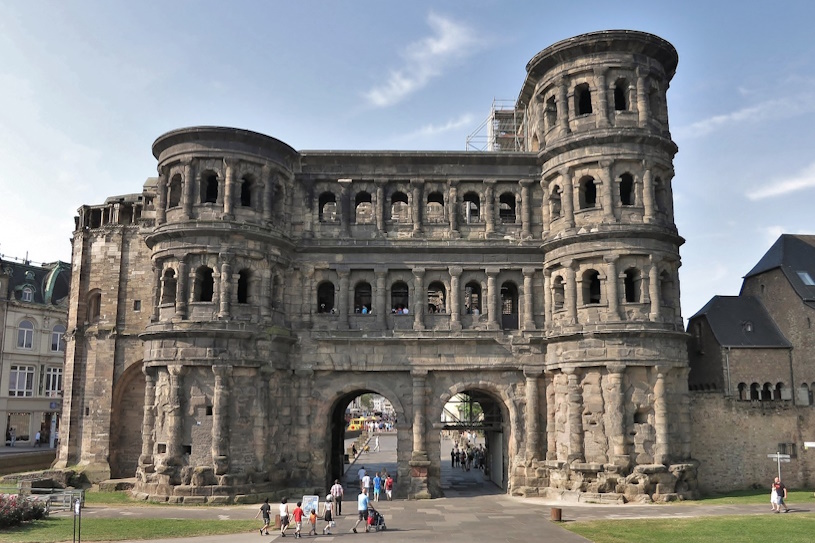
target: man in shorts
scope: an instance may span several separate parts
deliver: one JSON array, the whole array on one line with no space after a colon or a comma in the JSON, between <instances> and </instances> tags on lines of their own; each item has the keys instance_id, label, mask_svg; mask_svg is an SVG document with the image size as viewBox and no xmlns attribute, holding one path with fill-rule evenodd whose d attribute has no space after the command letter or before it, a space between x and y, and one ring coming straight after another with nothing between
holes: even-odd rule
<instances>
[{"instance_id":1,"label":"man in shorts","mask_svg":"<svg viewBox=\"0 0 815 543\"><path fill-rule=\"evenodd\" d=\"M255 518L262 514L264 524L260 531L260 535L269 535L268 528L271 522L270 516L270 512L271 508L269 504L269 500L270 499L266 498L260 508Z\"/></svg>"},{"instance_id":2,"label":"man in shorts","mask_svg":"<svg viewBox=\"0 0 815 543\"><path fill-rule=\"evenodd\" d=\"M288 527L289 523L289 515L287 502L287 498L282 498L281 503L279 507L279 513L281 524L281 536L284 537L286 536L285 532Z\"/></svg>"},{"instance_id":3,"label":"man in shorts","mask_svg":"<svg viewBox=\"0 0 815 543\"><path fill-rule=\"evenodd\" d=\"M368 519L368 509L369 501L367 493L367 490L363 488L358 497L358 519L352 529L352 533L357 533L357 527L360 522L364 522L365 526L365 531L368 532L369 530L367 521Z\"/></svg>"}]
</instances>

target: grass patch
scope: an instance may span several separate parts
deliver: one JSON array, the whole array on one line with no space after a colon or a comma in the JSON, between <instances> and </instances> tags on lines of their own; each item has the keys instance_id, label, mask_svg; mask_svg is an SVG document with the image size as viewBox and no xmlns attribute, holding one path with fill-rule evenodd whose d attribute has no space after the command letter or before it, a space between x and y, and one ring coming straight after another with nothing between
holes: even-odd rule
<instances>
[{"instance_id":1,"label":"grass patch","mask_svg":"<svg viewBox=\"0 0 815 543\"><path fill-rule=\"evenodd\" d=\"M565 523L561 526L596 543L765 543L781 539L785 543L810 543L813 539L813 524L815 513L797 513L774 515L768 511L766 516L726 516L685 519L615 520Z\"/></svg>"},{"instance_id":2,"label":"grass patch","mask_svg":"<svg viewBox=\"0 0 815 543\"><path fill-rule=\"evenodd\" d=\"M692 500L681 502L671 502L674 503L680 503L710 505L730 505L753 504L767 504L769 510L770 494L769 489L765 490L748 490L728 492L726 495L712 495L703 497L698 500ZM788 497L786 501L789 504L811 504L815 503L815 497L812 490L788 490Z\"/></svg>"},{"instance_id":3,"label":"grass patch","mask_svg":"<svg viewBox=\"0 0 815 543\"><path fill-rule=\"evenodd\" d=\"M257 531L261 523L256 520L209 520L187 519L154 519L102 518L98 519L83 519L81 526L81 541L111 541L166 538L232 534ZM2 541L10 543L55 543L73 540L73 518L52 518L33 522L3 532Z\"/></svg>"},{"instance_id":4,"label":"grass patch","mask_svg":"<svg viewBox=\"0 0 815 543\"><path fill-rule=\"evenodd\" d=\"M127 491L103 492L91 490L86 490L84 496L86 505L130 505L134 506L145 505L155 505L145 500L137 500L132 498Z\"/></svg>"}]
</instances>

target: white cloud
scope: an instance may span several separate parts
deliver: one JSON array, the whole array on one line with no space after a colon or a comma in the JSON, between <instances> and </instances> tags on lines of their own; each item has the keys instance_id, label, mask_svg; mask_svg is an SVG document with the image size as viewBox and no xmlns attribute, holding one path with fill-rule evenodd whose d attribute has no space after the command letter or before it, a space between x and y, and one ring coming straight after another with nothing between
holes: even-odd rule
<instances>
[{"instance_id":1,"label":"white cloud","mask_svg":"<svg viewBox=\"0 0 815 543\"><path fill-rule=\"evenodd\" d=\"M775 197L806 189L815 188L815 162L814 162L790 177L771 181L764 185L751 191L746 194L747 198L751 200L756 200Z\"/></svg>"},{"instance_id":2,"label":"white cloud","mask_svg":"<svg viewBox=\"0 0 815 543\"><path fill-rule=\"evenodd\" d=\"M433 34L409 45L403 53L405 64L401 69L392 71L386 82L373 88L364 94L369 103L377 107L385 107L393 105L426 86L430 80L441 75L446 67L456 60L472 55L481 43L473 30L468 26L431 12L428 17L428 23L432 30Z\"/></svg>"},{"instance_id":3,"label":"white cloud","mask_svg":"<svg viewBox=\"0 0 815 543\"><path fill-rule=\"evenodd\" d=\"M437 135L467 127L471 127L473 122L474 116L468 113L461 115L458 119L453 119L442 125L429 124L422 127L417 130L404 135L399 139L406 140L413 140L427 138L431 138Z\"/></svg>"}]
</instances>

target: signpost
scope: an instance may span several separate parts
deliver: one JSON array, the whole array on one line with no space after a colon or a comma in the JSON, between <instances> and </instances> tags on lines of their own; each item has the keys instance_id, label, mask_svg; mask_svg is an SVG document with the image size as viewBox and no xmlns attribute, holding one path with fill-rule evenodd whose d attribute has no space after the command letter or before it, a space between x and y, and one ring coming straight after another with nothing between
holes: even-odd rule
<instances>
[{"instance_id":1,"label":"signpost","mask_svg":"<svg viewBox=\"0 0 815 543\"><path fill-rule=\"evenodd\" d=\"M778 469L778 477L781 481L781 463L783 462L790 463L790 455L786 454L782 454L779 452L767 455L768 457L777 461Z\"/></svg>"}]
</instances>

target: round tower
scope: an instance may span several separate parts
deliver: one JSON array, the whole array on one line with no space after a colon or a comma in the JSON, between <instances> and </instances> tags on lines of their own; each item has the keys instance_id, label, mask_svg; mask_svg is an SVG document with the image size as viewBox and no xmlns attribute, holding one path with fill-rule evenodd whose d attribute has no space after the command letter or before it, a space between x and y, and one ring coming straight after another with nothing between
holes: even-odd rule
<instances>
[{"instance_id":1,"label":"round tower","mask_svg":"<svg viewBox=\"0 0 815 543\"><path fill-rule=\"evenodd\" d=\"M517 105L527 113L529 149L537 151L541 164L543 233L547 394L547 444L545 465L549 488L633 495L645 494L664 499L694 493L697 469L690 459L686 340L679 305L679 247L683 242L674 225L671 185L676 147L669 134L666 93L679 59L672 45L657 36L635 31L600 31L561 41L541 51L527 65L528 74Z\"/></svg>"},{"instance_id":2,"label":"round tower","mask_svg":"<svg viewBox=\"0 0 815 543\"><path fill-rule=\"evenodd\" d=\"M259 453L272 438L267 394L275 390L269 379L271 370L285 358L293 341L283 309L283 279L290 263L292 247L288 232L292 179L299 165L298 153L277 139L249 131L228 128L198 127L172 131L158 138L152 145L160 176L157 185L155 225L145 236L153 268L154 303L151 320L140 337L144 341L145 409L136 490L152 497L235 495L270 485L271 460Z\"/></svg>"}]
</instances>

